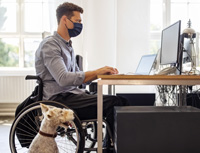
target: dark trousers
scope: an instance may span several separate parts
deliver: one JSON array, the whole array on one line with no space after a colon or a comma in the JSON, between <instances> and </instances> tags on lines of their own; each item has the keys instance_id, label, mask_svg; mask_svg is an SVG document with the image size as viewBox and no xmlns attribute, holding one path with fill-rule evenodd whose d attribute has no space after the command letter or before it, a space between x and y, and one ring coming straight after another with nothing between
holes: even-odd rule
<instances>
[{"instance_id":1,"label":"dark trousers","mask_svg":"<svg viewBox=\"0 0 200 153\"><path fill-rule=\"evenodd\" d=\"M52 100L63 103L64 104L70 108L73 109L80 119L81 120L93 119L97 119L97 95L95 94L96 95L86 93L80 94L67 93L64 93L60 94L51 99ZM113 133L114 119L114 106L124 106L129 105L126 99L125 99L121 97L109 95L104 95L103 98L103 115L105 119L108 123L110 127L112 133Z\"/></svg>"}]
</instances>

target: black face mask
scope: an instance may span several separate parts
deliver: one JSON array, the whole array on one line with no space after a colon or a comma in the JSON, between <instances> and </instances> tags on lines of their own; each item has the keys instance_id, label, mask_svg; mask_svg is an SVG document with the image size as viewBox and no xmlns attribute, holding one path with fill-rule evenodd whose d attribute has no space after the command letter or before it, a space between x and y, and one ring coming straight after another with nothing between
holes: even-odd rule
<instances>
[{"instance_id":1,"label":"black face mask","mask_svg":"<svg viewBox=\"0 0 200 153\"><path fill-rule=\"evenodd\" d=\"M78 36L81 32L83 28L83 25L80 23L76 23L72 21L69 19L72 23L73 23L74 27L73 29L68 29L66 25L65 25L68 30L69 35L70 37L74 37Z\"/></svg>"}]
</instances>

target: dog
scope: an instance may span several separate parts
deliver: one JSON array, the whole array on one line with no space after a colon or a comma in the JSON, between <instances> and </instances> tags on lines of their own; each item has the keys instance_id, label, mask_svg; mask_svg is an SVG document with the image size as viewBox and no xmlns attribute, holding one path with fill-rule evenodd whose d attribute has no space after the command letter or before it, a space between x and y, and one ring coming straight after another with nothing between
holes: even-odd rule
<instances>
[{"instance_id":1,"label":"dog","mask_svg":"<svg viewBox=\"0 0 200 153\"><path fill-rule=\"evenodd\" d=\"M56 130L58 126L61 126L67 129L70 121L74 120L74 113L72 110L68 109L63 109L51 106L50 106L40 103L41 109L44 117L41 123L40 130L33 140L29 148L29 153L59 153L59 152L55 139L54 139L57 135L57 134Z\"/></svg>"}]
</instances>

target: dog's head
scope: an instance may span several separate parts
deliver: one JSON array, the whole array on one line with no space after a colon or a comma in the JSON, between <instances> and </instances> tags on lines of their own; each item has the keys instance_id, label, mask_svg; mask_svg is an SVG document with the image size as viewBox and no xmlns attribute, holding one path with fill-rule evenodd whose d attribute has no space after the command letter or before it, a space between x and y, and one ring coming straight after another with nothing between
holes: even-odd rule
<instances>
[{"instance_id":1,"label":"dog's head","mask_svg":"<svg viewBox=\"0 0 200 153\"><path fill-rule=\"evenodd\" d=\"M70 121L74 120L74 113L71 109L67 109L63 108L63 109L51 106L50 106L40 103L41 109L44 116L44 118L45 118L52 121L58 125L60 124L64 124Z\"/></svg>"}]
</instances>

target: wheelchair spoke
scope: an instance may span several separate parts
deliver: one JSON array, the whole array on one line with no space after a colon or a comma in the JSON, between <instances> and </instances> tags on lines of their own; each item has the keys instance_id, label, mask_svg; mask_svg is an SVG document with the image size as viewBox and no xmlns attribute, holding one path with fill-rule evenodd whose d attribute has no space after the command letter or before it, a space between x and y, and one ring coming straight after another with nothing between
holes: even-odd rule
<instances>
[{"instance_id":1,"label":"wheelchair spoke","mask_svg":"<svg viewBox=\"0 0 200 153\"><path fill-rule=\"evenodd\" d=\"M68 139L74 143L76 145L77 145L77 141L70 135L68 135Z\"/></svg>"},{"instance_id":2,"label":"wheelchair spoke","mask_svg":"<svg viewBox=\"0 0 200 153\"><path fill-rule=\"evenodd\" d=\"M31 136L26 134L18 133L19 136L24 136L34 138L34 136Z\"/></svg>"},{"instance_id":3,"label":"wheelchair spoke","mask_svg":"<svg viewBox=\"0 0 200 153\"><path fill-rule=\"evenodd\" d=\"M61 150L65 152L67 152L68 148L64 147L60 145L57 145L59 149L59 150L61 153L60 149Z\"/></svg>"},{"instance_id":4,"label":"wheelchair spoke","mask_svg":"<svg viewBox=\"0 0 200 153\"><path fill-rule=\"evenodd\" d=\"M35 133L38 133L34 130L31 129L33 128L30 128L24 124L20 123L18 123L22 125L31 131ZM17 128L20 130L23 130L19 128ZM26 131L26 133L27 133L27 132ZM30 133L29 132L29 134L30 134Z\"/></svg>"},{"instance_id":5,"label":"wheelchair spoke","mask_svg":"<svg viewBox=\"0 0 200 153\"><path fill-rule=\"evenodd\" d=\"M23 119L33 130L31 131L34 131L36 134L37 132L35 129L27 120ZM27 115L31 120L34 124L35 126L35 124L34 120L33 122L31 118L27 113Z\"/></svg>"},{"instance_id":6,"label":"wheelchair spoke","mask_svg":"<svg viewBox=\"0 0 200 153\"><path fill-rule=\"evenodd\" d=\"M66 152L70 153L68 152L73 153L74 153L77 147L77 146L73 144L75 143L66 137L58 137L60 138L56 138L56 141L60 152L66 153ZM73 140L75 141L74 137ZM76 143L77 145L77 142Z\"/></svg>"},{"instance_id":7,"label":"wheelchair spoke","mask_svg":"<svg viewBox=\"0 0 200 153\"><path fill-rule=\"evenodd\" d=\"M43 118L41 114L41 110L36 110L37 112L37 114L35 118L34 117L35 121L35 123L38 125L36 125L38 129L40 128L40 124L38 123L41 123L42 119Z\"/></svg>"},{"instance_id":8,"label":"wheelchair spoke","mask_svg":"<svg viewBox=\"0 0 200 153\"><path fill-rule=\"evenodd\" d=\"M34 137L34 136L36 136L31 133L24 130L20 128L16 127L17 130L20 130Z\"/></svg>"},{"instance_id":9,"label":"wheelchair spoke","mask_svg":"<svg viewBox=\"0 0 200 153\"><path fill-rule=\"evenodd\" d=\"M32 141L27 141L29 142L20 143L21 145L28 144ZM29 145L25 146L28 147L28 146Z\"/></svg>"},{"instance_id":10,"label":"wheelchair spoke","mask_svg":"<svg viewBox=\"0 0 200 153\"><path fill-rule=\"evenodd\" d=\"M37 116L33 114L33 111L31 111L32 117L32 119L29 115L28 113L27 115L34 125L39 129L40 125L39 127L37 120L36 122L36 117L34 116ZM35 121L32 120L33 117Z\"/></svg>"}]
</instances>

